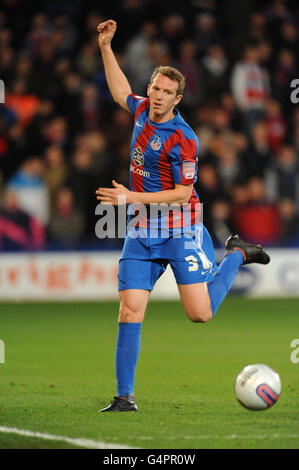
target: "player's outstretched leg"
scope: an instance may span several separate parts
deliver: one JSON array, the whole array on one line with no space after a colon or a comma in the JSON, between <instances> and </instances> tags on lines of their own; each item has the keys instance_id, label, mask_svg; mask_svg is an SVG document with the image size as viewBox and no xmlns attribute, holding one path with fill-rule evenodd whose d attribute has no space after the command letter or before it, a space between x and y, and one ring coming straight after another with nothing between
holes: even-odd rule
<instances>
[{"instance_id":1,"label":"player's outstretched leg","mask_svg":"<svg viewBox=\"0 0 299 470\"><path fill-rule=\"evenodd\" d=\"M194 322L206 322L214 317L220 305L229 291L233 283L241 265L255 262L265 264L269 263L270 257L260 245L255 245L242 241L237 234L229 237L225 244L226 250L224 258L218 267L214 272L213 277L210 281L187 284L182 284L178 283L178 287L183 306L189 319ZM213 251L212 242L208 232L205 232L205 253L209 254Z\"/></svg>"},{"instance_id":2,"label":"player's outstretched leg","mask_svg":"<svg viewBox=\"0 0 299 470\"><path fill-rule=\"evenodd\" d=\"M225 244L226 251L225 256L219 267L214 279L208 283L208 290L210 297L212 312L214 316L221 303L227 294L231 287L238 271L240 265L254 263L267 264L270 262L270 258L261 245L255 245L241 240L238 235L232 235L227 240Z\"/></svg>"}]
</instances>

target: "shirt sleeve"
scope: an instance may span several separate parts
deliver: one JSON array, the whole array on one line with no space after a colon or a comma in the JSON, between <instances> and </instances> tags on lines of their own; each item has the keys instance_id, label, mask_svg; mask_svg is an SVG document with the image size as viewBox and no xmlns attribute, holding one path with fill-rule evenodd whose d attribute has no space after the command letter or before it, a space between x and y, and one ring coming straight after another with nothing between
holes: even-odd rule
<instances>
[{"instance_id":1,"label":"shirt sleeve","mask_svg":"<svg viewBox=\"0 0 299 470\"><path fill-rule=\"evenodd\" d=\"M139 96L134 94L130 94L127 98L127 105L132 113L135 115L137 110L139 106L147 100L147 98Z\"/></svg>"},{"instance_id":2,"label":"shirt sleeve","mask_svg":"<svg viewBox=\"0 0 299 470\"><path fill-rule=\"evenodd\" d=\"M194 184L197 178L198 150L198 143L193 139L186 139L184 138L172 148L170 154L172 171L174 182L177 184L187 185Z\"/></svg>"}]
</instances>

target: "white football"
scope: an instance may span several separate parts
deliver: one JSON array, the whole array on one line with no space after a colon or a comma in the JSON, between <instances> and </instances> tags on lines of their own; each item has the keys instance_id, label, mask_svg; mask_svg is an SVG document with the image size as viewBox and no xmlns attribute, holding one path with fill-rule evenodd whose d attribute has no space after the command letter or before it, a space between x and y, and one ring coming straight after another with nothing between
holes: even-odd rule
<instances>
[{"instance_id":1,"label":"white football","mask_svg":"<svg viewBox=\"0 0 299 470\"><path fill-rule=\"evenodd\" d=\"M240 404L251 410L263 410L273 406L279 398L281 391L281 381L278 373L268 366L264 364L253 364L245 367L238 375L235 382L235 395Z\"/></svg>"}]
</instances>

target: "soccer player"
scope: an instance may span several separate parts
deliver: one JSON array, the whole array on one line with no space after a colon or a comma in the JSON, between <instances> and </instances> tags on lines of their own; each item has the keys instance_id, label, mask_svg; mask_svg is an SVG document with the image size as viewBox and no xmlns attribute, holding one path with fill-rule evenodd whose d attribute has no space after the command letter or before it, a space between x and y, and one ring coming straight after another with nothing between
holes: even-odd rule
<instances>
[{"instance_id":1,"label":"soccer player","mask_svg":"<svg viewBox=\"0 0 299 470\"><path fill-rule=\"evenodd\" d=\"M122 108L133 113L135 118L130 153L130 189L112 180L113 188L100 188L95 192L100 203L118 205L121 197L125 197L128 204L141 204L151 207L155 204L176 205L180 208L188 206L188 211L172 212L166 216L169 230L167 236L150 236L149 227L152 222L150 216L144 221L146 237L142 231L143 222L138 225L140 236L131 236L129 228L119 263L118 284L120 302L118 331L115 362L116 370L117 393L110 405L99 411L106 412L137 411L134 394L135 372L140 349L141 327L149 297L155 283L169 263L174 273L183 307L190 320L194 322L206 322L212 318L229 290L241 265L254 262L267 264L271 259L260 245L254 245L244 242L236 234L227 240L225 257L218 267L209 233L197 217L199 200L193 186L196 180L199 144L195 134L176 108L182 98L185 81L181 73L173 67L158 67L154 71L147 89L147 98L134 95L126 78L119 66L111 47L111 41L117 28L116 21L108 20L98 25L98 40L108 85L113 98ZM165 223L165 217L161 214L160 223Z\"/></svg>"}]
</instances>

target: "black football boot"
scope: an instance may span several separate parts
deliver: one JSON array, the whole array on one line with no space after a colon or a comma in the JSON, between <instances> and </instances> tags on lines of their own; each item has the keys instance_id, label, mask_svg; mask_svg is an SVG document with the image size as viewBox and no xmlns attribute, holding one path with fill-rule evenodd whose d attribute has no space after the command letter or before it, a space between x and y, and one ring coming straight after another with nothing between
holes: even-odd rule
<instances>
[{"instance_id":1,"label":"black football boot","mask_svg":"<svg viewBox=\"0 0 299 470\"><path fill-rule=\"evenodd\" d=\"M268 264L270 261L270 257L266 252L261 245L257 244L258 245L251 244L240 239L238 235L231 235L227 240L225 244L226 250L225 255L232 253L237 249L241 251L244 257L243 265L253 263Z\"/></svg>"},{"instance_id":2,"label":"black football boot","mask_svg":"<svg viewBox=\"0 0 299 470\"><path fill-rule=\"evenodd\" d=\"M114 397L113 401L106 407L100 410L100 412L117 412L138 411L137 405L136 405L135 401L129 401L128 399L120 397Z\"/></svg>"}]
</instances>

